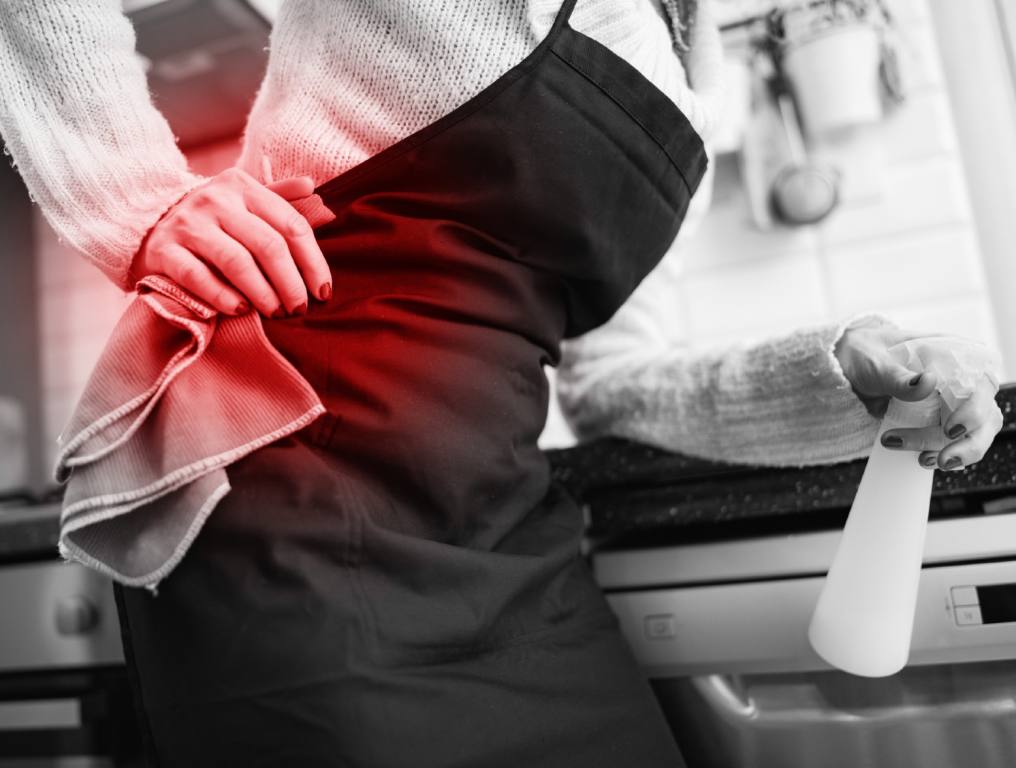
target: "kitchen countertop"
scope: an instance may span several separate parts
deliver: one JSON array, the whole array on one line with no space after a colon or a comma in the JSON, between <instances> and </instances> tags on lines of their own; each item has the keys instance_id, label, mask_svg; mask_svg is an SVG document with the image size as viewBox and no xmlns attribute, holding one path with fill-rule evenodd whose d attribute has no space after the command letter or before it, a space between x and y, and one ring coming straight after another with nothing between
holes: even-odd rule
<instances>
[{"instance_id":1,"label":"kitchen countertop","mask_svg":"<svg viewBox=\"0 0 1016 768\"><path fill-rule=\"evenodd\" d=\"M571 448L548 451L555 479L587 508L587 536L611 546L657 546L709 538L837 527L844 523L867 460L798 468L777 468L719 463L674 453L618 438L605 438ZM1016 383L1004 386L997 397L1006 422L986 457L971 467L955 472L935 471L931 514L932 518L1016 511Z\"/></svg>"},{"instance_id":2,"label":"kitchen countertop","mask_svg":"<svg viewBox=\"0 0 1016 768\"><path fill-rule=\"evenodd\" d=\"M778 468L725 464L691 457L616 438L605 438L567 449L547 451L555 480L564 486L587 510L587 537L602 546L655 546L728 536L827 528L842 526L863 472L865 460L801 468ZM1016 383L1001 389L998 398L1006 423L985 459L960 472L936 472L931 509L932 518L987 513L1016 512ZM0 501L0 563L57 557L60 505L57 497L32 505L19 500Z\"/></svg>"},{"instance_id":3,"label":"kitchen countertop","mask_svg":"<svg viewBox=\"0 0 1016 768\"><path fill-rule=\"evenodd\" d=\"M0 501L0 563L21 562L58 557L57 546L59 534L60 502L56 501L32 504L22 499L10 499Z\"/></svg>"}]
</instances>

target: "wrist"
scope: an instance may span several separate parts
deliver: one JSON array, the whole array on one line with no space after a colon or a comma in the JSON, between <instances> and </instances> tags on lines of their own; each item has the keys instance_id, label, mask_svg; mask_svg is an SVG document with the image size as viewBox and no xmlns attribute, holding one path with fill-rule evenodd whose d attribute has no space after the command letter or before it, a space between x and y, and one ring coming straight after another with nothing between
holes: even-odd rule
<instances>
[{"instance_id":1,"label":"wrist","mask_svg":"<svg viewBox=\"0 0 1016 768\"><path fill-rule=\"evenodd\" d=\"M158 217L146 231L132 257L127 269L126 276L128 284L128 290L135 290L137 282L148 275L159 271L158 265L149 260L150 253L148 248L152 236L157 227L171 215L177 208L194 190L208 182L207 178L191 174L191 178L184 190L170 201L160 213Z\"/></svg>"},{"instance_id":2,"label":"wrist","mask_svg":"<svg viewBox=\"0 0 1016 768\"><path fill-rule=\"evenodd\" d=\"M872 395L859 388L860 372L866 348L866 334L872 333L872 329L881 325L871 322L866 318L863 322L849 325L844 329L834 346L833 353L846 380L849 384L853 393L872 416L880 419L888 408L889 398L883 395Z\"/></svg>"},{"instance_id":3,"label":"wrist","mask_svg":"<svg viewBox=\"0 0 1016 768\"><path fill-rule=\"evenodd\" d=\"M138 248L135 252L128 266L126 274L127 290L132 291L136 290L137 284L147 273L144 264L144 255L152 229L149 229L144 235Z\"/></svg>"}]
</instances>

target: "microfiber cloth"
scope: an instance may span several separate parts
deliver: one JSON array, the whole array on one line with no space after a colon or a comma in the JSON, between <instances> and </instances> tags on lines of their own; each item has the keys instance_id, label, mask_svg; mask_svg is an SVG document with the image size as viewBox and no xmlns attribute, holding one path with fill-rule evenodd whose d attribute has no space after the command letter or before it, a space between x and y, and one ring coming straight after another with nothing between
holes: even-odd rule
<instances>
[{"instance_id":1,"label":"microfiber cloth","mask_svg":"<svg viewBox=\"0 0 1016 768\"><path fill-rule=\"evenodd\" d=\"M326 410L310 385L268 341L256 311L237 316L221 315L168 279L154 274L138 281L137 294L112 332L60 441L54 477L66 486L61 515L59 554L106 574L125 585L154 588L182 559L207 517L230 489L225 467L258 448L304 428Z\"/></svg>"}]
</instances>

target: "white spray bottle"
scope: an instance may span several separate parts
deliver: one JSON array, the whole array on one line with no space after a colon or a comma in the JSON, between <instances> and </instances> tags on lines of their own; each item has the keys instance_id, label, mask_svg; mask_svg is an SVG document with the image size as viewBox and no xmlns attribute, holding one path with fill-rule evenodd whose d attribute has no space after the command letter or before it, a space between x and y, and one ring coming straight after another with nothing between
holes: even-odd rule
<instances>
[{"instance_id":1,"label":"white spray bottle","mask_svg":"<svg viewBox=\"0 0 1016 768\"><path fill-rule=\"evenodd\" d=\"M939 336L916 339L890 348L893 357L911 370L935 373L937 393L917 402L891 400L869 457L839 545L818 600L807 635L812 646L825 661L844 671L869 678L893 675L905 666L909 653L934 472L919 465L916 452L885 449L880 442L885 430L903 427L940 426L961 401L972 394L981 375L994 376L994 356L986 346L967 339ZM940 427L941 447L949 443Z\"/></svg>"}]
</instances>

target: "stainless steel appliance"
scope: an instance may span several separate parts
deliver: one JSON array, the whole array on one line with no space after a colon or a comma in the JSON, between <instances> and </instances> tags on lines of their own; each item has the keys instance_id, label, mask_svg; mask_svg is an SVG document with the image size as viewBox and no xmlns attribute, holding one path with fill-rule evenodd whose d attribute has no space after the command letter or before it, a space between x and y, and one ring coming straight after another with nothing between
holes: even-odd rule
<instances>
[{"instance_id":1,"label":"stainless steel appliance","mask_svg":"<svg viewBox=\"0 0 1016 768\"><path fill-rule=\"evenodd\" d=\"M127 679L111 582L96 572L57 560L55 551L59 506L55 504L0 507L0 768L59 766L66 768L131 768L142 765L140 743Z\"/></svg>"},{"instance_id":2,"label":"stainless steel appliance","mask_svg":"<svg viewBox=\"0 0 1016 768\"><path fill-rule=\"evenodd\" d=\"M930 523L909 667L884 680L859 678L831 670L809 647L805 632L839 536L835 532L807 533L658 549L651 552L606 552L594 556L595 571L638 659L649 676L691 767L841 768L902 766L999 768L1016 764L1016 513L992 517L935 521Z\"/></svg>"},{"instance_id":3,"label":"stainless steel appliance","mask_svg":"<svg viewBox=\"0 0 1016 768\"><path fill-rule=\"evenodd\" d=\"M1007 424L986 459L963 473L938 473L926 545L910 660L903 672L881 680L856 677L831 669L808 645L806 630L864 462L804 469L762 469L718 465L612 440L553 455L557 476L585 502L589 522L587 544L591 566L659 700L690 768L959 768L999 768L1016 764L1016 425L1013 415L1016 387L999 393Z\"/></svg>"}]
</instances>

